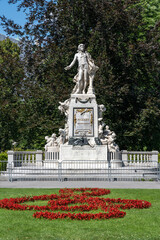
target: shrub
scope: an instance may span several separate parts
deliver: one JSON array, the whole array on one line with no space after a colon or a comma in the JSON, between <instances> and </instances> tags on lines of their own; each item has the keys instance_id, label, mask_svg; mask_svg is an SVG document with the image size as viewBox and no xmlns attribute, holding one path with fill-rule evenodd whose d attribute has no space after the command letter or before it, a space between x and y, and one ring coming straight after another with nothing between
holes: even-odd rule
<instances>
[{"instance_id":1,"label":"shrub","mask_svg":"<svg viewBox=\"0 0 160 240\"><path fill-rule=\"evenodd\" d=\"M7 152L4 152L0 153L0 171L6 171L8 157Z\"/></svg>"}]
</instances>

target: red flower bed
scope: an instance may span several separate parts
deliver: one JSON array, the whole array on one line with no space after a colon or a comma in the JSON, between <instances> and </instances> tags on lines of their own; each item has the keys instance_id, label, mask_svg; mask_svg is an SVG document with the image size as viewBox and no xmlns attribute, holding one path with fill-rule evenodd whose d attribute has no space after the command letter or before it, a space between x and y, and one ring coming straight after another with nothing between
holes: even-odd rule
<instances>
[{"instance_id":1,"label":"red flower bed","mask_svg":"<svg viewBox=\"0 0 160 240\"><path fill-rule=\"evenodd\" d=\"M59 190L59 194L44 195L29 197L31 196L20 197L22 198L16 198L4 199L0 200L0 208L3 208L13 210L36 210L37 212L33 214L33 217L38 218L42 218L51 219L51 220L60 218L62 219L67 218L81 220L99 219L120 218L124 217L127 213L119 209L128 209L135 208L139 209L148 208L151 206L151 203L143 200L138 200L122 199L120 198L116 199L99 197L110 193L110 190L95 188L76 188L74 189L63 189ZM24 203L30 201L34 202L38 200L49 200L46 206L28 205ZM94 213L85 213L94 210L99 210L104 212ZM58 212L52 212L54 211L64 211L68 213ZM75 211L81 211L78 213L71 213Z\"/></svg>"}]
</instances>

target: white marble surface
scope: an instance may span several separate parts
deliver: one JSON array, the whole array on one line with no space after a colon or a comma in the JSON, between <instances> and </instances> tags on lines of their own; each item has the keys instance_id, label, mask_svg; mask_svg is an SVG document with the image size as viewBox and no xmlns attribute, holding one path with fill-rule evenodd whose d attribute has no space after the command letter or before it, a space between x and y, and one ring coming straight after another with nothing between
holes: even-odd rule
<instances>
[{"instance_id":1,"label":"white marble surface","mask_svg":"<svg viewBox=\"0 0 160 240\"><path fill-rule=\"evenodd\" d=\"M74 109L82 109L87 111L87 109L91 109L93 113L93 134L86 136L89 137L94 137L92 138L98 137L98 106L96 100L96 98L94 94L72 94L71 96L69 108L68 127L69 125L69 137L76 137L78 136L74 136ZM84 132L85 134L85 131ZM86 133L87 135L87 132ZM83 133L82 134L83 136Z\"/></svg>"},{"instance_id":2,"label":"white marble surface","mask_svg":"<svg viewBox=\"0 0 160 240\"><path fill-rule=\"evenodd\" d=\"M60 161L69 160L103 160L107 160L107 146L101 145L97 145L93 148L88 145L82 146L63 145L62 145L60 147Z\"/></svg>"},{"instance_id":3,"label":"white marble surface","mask_svg":"<svg viewBox=\"0 0 160 240\"><path fill-rule=\"evenodd\" d=\"M93 82L95 75L96 71L99 69L94 63L94 61L91 56L86 50L85 52L85 45L83 44L79 44L77 52L74 56L74 58L70 65L66 67L65 66L65 70L68 70L74 66L77 61L78 63L78 72L75 76L73 80L76 84L72 92L73 93L81 94L90 93L94 93ZM88 87L88 91L87 89Z\"/></svg>"}]
</instances>

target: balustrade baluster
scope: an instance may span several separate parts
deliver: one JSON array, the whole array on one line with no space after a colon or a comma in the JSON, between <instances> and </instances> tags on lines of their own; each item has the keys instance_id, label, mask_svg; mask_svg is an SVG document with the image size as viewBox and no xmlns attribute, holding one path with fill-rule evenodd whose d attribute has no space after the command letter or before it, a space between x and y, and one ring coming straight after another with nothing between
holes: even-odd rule
<instances>
[{"instance_id":1,"label":"balustrade baluster","mask_svg":"<svg viewBox=\"0 0 160 240\"><path fill-rule=\"evenodd\" d=\"M144 162L144 154L142 154L142 165Z\"/></svg>"},{"instance_id":2,"label":"balustrade baluster","mask_svg":"<svg viewBox=\"0 0 160 240\"><path fill-rule=\"evenodd\" d=\"M140 154L140 163L142 163L142 158L143 158L142 154Z\"/></svg>"},{"instance_id":3,"label":"balustrade baluster","mask_svg":"<svg viewBox=\"0 0 160 240\"><path fill-rule=\"evenodd\" d=\"M134 153L133 158L133 163L137 162L136 161L136 155Z\"/></svg>"},{"instance_id":4,"label":"balustrade baluster","mask_svg":"<svg viewBox=\"0 0 160 240\"><path fill-rule=\"evenodd\" d=\"M130 164L132 164L132 154L129 155Z\"/></svg>"},{"instance_id":5,"label":"balustrade baluster","mask_svg":"<svg viewBox=\"0 0 160 240\"><path fill-rule=\"evenodd\" d=\"M27 162L27 156L28 155L24 154L24 159L25 165Z\"/></svg>"},{"instance_id":6,"label":"balustrade baluster","mask_svg":"<svg viewBox=\"0 0 160 240\"><path fill-rule=\"evenodd\" d=\"M32 154L32 163L35 163L34 154Z\"/></svg>"},{"instance_id":7,"label":"balustrade baluster","mask_svg":"<svg viewBox=\"0 0 160 240\"><path fill-rule=\"evenodd\" d=\"M144 163L148 162L147 161L147 154L144 154Z\"/></svg>"},{"instance_id":8,"label":"balustrade baluster","mask_svg":"<svg viewBox=\"0 0 160 240\"><path fill-rule=\"evenodd\" d=\"M15 153L14 157L15 165L14 165L16 168L17 164L17 154Z\"/></svg>"}]
</instances>

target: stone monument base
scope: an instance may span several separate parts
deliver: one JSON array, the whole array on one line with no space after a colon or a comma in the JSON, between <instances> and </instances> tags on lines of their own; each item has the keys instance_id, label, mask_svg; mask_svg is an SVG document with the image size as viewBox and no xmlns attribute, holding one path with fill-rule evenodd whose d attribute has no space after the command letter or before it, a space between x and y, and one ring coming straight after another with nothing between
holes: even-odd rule
<instances>
[{"instance_id":1,"label":"stone monument base","mask_svg":"<svg viewBox=\"0 0 160 240\"><path fill-rule=\"evenodd\" d=\"M107 160L108 158L107 159L108 154L108 150L106 145L97 145L93 147L87 145L81 146L65 145L61 145L60 148L60 161L71 160L76 161L94 160L92 161L101 160Z\"/></svg>"},{"instance_id":2,"label":"stone monument base","mask_svg":"<svg viewBox=\"0 0 160 240\"><path fill-rule=\"evenodd\" d=\"M47 151L45 153L45 160L48 161L59 160L59 147L57 146L50 146L52 147L48 147Z\"/></svg>"},{"instance_id":3,"label":"stone monument base","mask_svg":"<svg viewBox=\"0 0 160 240\"><path fill-rule=\"evenodd\" d=\"M111 168L113 169L117 169L122 167L122 160L118 159L113 159L115 160L111 160L110 165L111 163Z\"/></svg>"}]
</instances>

